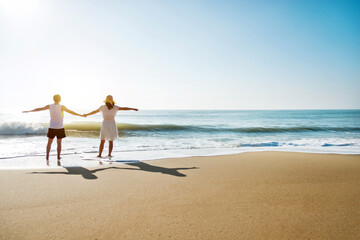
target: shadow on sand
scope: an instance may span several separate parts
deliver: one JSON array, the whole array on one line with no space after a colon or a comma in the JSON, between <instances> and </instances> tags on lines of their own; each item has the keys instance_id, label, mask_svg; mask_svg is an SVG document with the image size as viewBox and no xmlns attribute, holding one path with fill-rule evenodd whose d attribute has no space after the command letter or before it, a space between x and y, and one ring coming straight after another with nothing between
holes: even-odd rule
<instances>
[{"instance_id":1,"label":"shadow on sand","mask_svg":"<svg viewBox=\"0 0 360 240\"><path fill-rule=\"evenodd\" d=\"M183 168L169 168L152 165L139 161L123 161L125 165L132 166L132 168L126 167L114 167L116 166L95 169L93 170L89 170L83 167L63 167L68 171L66 172L33 172L30 174L52 174L75 175L80 175L84 178L89 180L93 180L98 178L94 173L110 169L129 170L134 170L150 172L159 173L170 175L178 177L186 177L186 175L178 171L181 170L198 169L197 167ZM116 161L119 162L121 161Z\"/></svg>"},{"instance_id":2,"label":"shadow on sand","mask_svg":"<svg viewBox=\"0 0 360 240\"><path fill-rule=\"evenodd\" d=\"M124 163L127 165L136 167L138 168L118 168L117 166L118 169L135 170L151 172L158 172L164 174L166 174L179 177L186 177L186 175L177 171L181 170L198 169L198 167L182 168L167 168L153 165L147 164L149 163L142 162L138 161L140 162L128 163Z\"/></svg>"}]
</instances>

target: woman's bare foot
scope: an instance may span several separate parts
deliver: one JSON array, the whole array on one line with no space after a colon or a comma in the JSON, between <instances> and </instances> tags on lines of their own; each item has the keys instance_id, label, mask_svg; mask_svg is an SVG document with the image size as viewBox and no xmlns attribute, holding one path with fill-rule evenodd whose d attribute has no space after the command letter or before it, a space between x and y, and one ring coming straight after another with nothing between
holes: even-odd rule
<instances>
[{"instance_id":1,"label":"woman's bare foot","mask_svg":"<svg viewBox=\"0 0 360 240\"><path fill-rule=\"evenodd\" d=\"M109 158L114 157L112 155L108 155Z\"/></svg>"},{"instance_id":2,"label":"woman's bare foot","mask_svg":"<svg viewBox=\"0 0 360 240\"><path fill-rule=\"evenodd\" d=\"M103 156L99 155L96 157L100 158Z\"/></svg>"},{"instance_id":3,"label":"woman's bare foot","mask_svg":"<svg viewBox=\"0 0 360 240\"><path fill-rule=\"evenodd\" d=\"M46 163L48 167L49 165L49 159L46 159Z\"/></svg>"},{"instance_id":4,"label":"woman's bare foot","mask_svg":"<svg viewBox=\"0 0 360 240\"><path fill-rule=\"evenodd\" d=\"M60 159L61 159L60 157L57 161L57 165L60 166L61 166L61 162Z\"/></svg>"}]
</instances>

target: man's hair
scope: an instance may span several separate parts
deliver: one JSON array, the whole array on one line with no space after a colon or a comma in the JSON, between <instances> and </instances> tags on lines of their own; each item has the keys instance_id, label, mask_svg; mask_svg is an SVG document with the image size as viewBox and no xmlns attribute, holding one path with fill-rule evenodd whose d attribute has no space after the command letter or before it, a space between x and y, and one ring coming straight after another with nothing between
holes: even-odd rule
<instances>
[{"instance_id":1,"label":"man's hair","mask_svg":"<svg viewBox=\"0 0 360 240\"><path fill-rule=\"evenodd\" d=\"M53 96L53 100L56 102L60 102L61 100L61 96L57 94Z\"/></svg>"}]
</instances>

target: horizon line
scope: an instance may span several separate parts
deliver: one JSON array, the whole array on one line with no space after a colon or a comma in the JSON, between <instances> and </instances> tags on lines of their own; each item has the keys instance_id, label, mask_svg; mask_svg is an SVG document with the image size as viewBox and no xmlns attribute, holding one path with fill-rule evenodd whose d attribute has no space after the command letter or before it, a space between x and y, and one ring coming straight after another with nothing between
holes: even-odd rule
<instances>
[{"instance_id":1,"label":"horizon line","mask_svg":"<svg viewBox=\"0 0 360 240\"><path fill-rule=\"evenodd\" d=\"M140 112L141 110L150 111L298 111L303 111L307 110L309 111L314 110L312 111L321 110L360 110L360 108L309 108L292 108L294 109L289 108L279 109L275 108L271 109L260 109L262 108L244 109L228 108L220 109L216 108L212 109L211 108L205 109L189 109L191 108L187 109L186 108L182 109L169 109L163 108L159 109L153 108L155 109L147 108L143 108L145 109L138 108ZM7 107L9 108L4 108L0 107L0 111L5 110L17 111L17 110L21 111L24 109L17 108ZM77 109L84 110L88 110L88 108L79 108Z\"/></svg>"}]
</instances>

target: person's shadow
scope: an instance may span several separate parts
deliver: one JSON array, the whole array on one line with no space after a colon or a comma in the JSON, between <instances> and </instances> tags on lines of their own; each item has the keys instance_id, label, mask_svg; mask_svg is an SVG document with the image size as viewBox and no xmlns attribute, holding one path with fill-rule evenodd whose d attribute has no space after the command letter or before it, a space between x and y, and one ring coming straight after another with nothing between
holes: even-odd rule
<instances>
[{"instance_id":1,"label":"person's shadow","mask_svg":"<svg viewBox=\"0 0 360 240\"><path fill-rule=\"evenodd\" d=\"M84 178L89 180L93 180L99 178L93 173L100 171L106 170L109 168L103 168L99 169L89 170L83 167L79 167L63 167L68 171L66 172L33 172L30 174L54 174L73 175L80 175Z\"/></svg>"},{"instance_id":2,"label":"person's shadow","mask_svg":"<svg viewBox=\"0 0 360 240\"><path fill-rule=\"evenodd\" d=\"M137 161L132 161L130 162L128 161L124 163L127 165L137 167L135 168L114 167L108 167L91 170L89 170L85 168L80 166L78 167L63 167L68 171L66 172L33 172L30 174L53 174L76 175L80 175L84 178L89 180L93 180L98 178L94 173L110 169L129 170L134 170L152 172L156 173L157 172L164 174L166 174L178 177L186 177L186 175L178 171L181 170L198 169L197 167L183 168L167 168L148 164L143 162Z\"/></svg>"},{"instance_id":3,"label":"person's shadow","mask_svg":"<svg viewBox=\"0 0 360 240\"><path fill-rule=\"evenodd\" d=\"M177 171L181 170L198 169L198 167L180 168L167 168L153 165L147 164L149 163L142 162L138 161L140 162L129 163L125 163L126 165L138 167L136 168L118 168L117 166L118 169L135 170L151 172L158 172L164 174L166 174L179 177L186 177L186 175Z\"/></svg>"}]
</instances>

